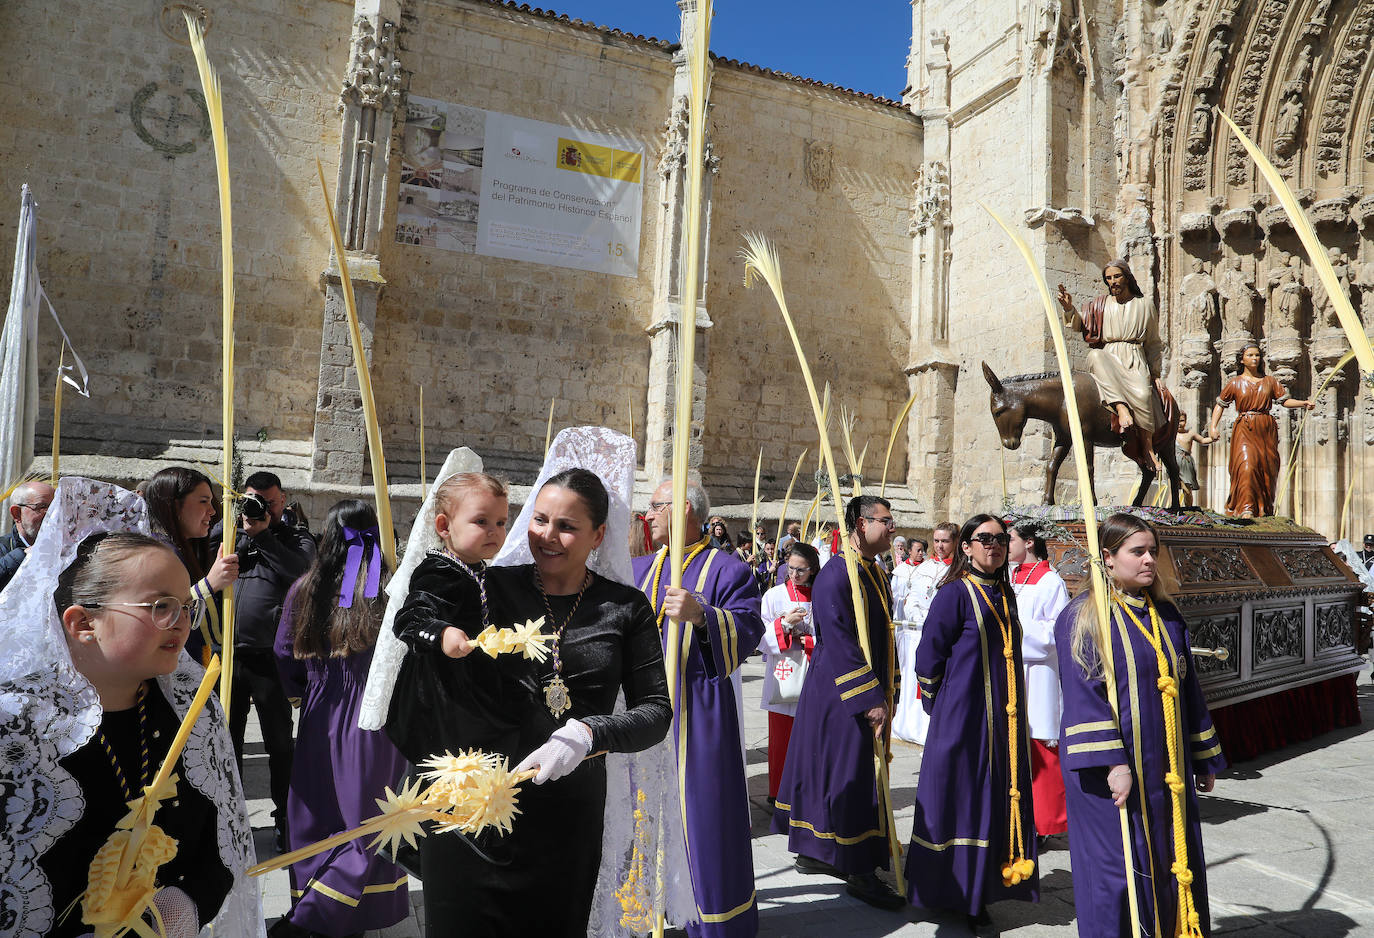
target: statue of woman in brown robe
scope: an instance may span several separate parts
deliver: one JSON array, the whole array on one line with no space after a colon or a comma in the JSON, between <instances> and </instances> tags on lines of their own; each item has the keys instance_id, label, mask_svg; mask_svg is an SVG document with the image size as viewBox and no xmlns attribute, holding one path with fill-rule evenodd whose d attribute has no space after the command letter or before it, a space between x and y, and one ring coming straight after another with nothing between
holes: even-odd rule
<instances>
[{"instance_id":1,"label":"statue of woman in brown robe","mask_svg":"<svg viewBox=\"0 0 1374 938\"><path fill-rule=\"evenodd\" d=\"M1273 515L1279 463L1277 423L1270 410L1275 401L1288 408L1312 408L1316 405L1310 401L1292 399L1274 377L1260 374L1261 352L1257 346L1251 345L1243 349L1240 360L1242 373L1227 381L1211 413L1209 435L1216 439L1224 407L1234 404L1238 410L1232 433L1229 466L1231 488L1226 504L1226 514L1245 518Z\"/></svg>"}]
</instances>

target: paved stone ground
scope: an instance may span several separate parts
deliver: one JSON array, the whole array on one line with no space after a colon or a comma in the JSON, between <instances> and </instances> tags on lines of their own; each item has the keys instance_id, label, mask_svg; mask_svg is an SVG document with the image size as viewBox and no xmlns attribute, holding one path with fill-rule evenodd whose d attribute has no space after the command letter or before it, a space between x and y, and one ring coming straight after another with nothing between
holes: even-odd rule
<instances>
[{"instance_id":1,"label":"paved stone ground","mask_svg":"<svg viewBox=\"0 0 1374 938\"><path fill-rule=\"evenodd\" d=\"M1359 690L1363 724L1244 763L1222 775L1213 794L1201 797L1214 933L1258 938L1374 936L1373 843L1368 831L1374 812L1374 685L1367 670L1360 678ZM837 935L953 938L968 934L961 916L875 910L846 895L840 881L795 873L783 836L769 834L766 795L766 719L757 707L763 671L756 656L745 665L746 733L750 799L753 806L754 857L761 914L761 936L772 938ZM1010 938L1066 938L1076 934L1067 842L1055 837L1042 857L1042 901L1037 905L1004 902L990 908L996 930ZM266 762L260 743L250 744L245 773L259 856L272 856ZM892 771L898 833L909 834L921 748L898 742ZM413 917L385 932L369 933L369 938L418 938L422 930L422 886L412 882ZM270 922L288 909L287 878L283 871L265 877L264 906Z\"/></svg>"}]
</instances>

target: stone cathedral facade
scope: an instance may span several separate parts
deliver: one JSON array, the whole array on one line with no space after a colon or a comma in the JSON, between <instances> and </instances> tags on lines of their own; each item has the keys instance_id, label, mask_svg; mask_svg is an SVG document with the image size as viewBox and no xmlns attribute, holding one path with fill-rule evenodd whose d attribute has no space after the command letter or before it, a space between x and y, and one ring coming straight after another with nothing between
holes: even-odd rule
<instances>
[{"instance_id":1,"label":"stone cathedral facade","mask_svg":"<svg viewBox=\"0 0 1374 938\"><path fill-rule=\"evenodd\" d=\"M950 515L973 509L969 491L988 498L991 461L962 454L997 455L984 444L985 386L976 359L1000 356L1000 373L1051 369L1053 357L1039 302L1014 253L978 206L979 200L1024 223L1052 290L1061 281L1080 299L1103 292L1099 277L1105 261L1123 255L1159 309L1167 353L1166 376L1193 428L1202 427L1244 344L1260 343L1270 371L1298 398L1310 397L1348 347L1331 306L1276 199L1215 112L1228 113L1275 159L1304 204L1366 323L1374 311L1374 73L1370 60L1374 5L1364 0L1049 0L970 3L913 0L913 43L906 100L923 123L925 157L918 184L912 371L921 415L912 432L914 462L936 468L952 454ZM1302 437L1292 501L1278 507L1335 538L1348 492L1355 537L1369 524L1374 410L1352 364L1333 377ZM1033 502L1042 486L1043 439L1008 461L1014 497ZM1218 508L1227 496L1226 448L1221 442L1199 454L1204 503ZM1106 493L1124 497L1136 473L1099 454L1097 469ZM1301 411L1282 411L1280 447L1285 463Z\"/></svg>"},{"instance_id":2,"label":"stone cathedral facade","mask_svg":"<svg viewBox=\"0 0 1374 938\"><path fill-rule=\"evenodd\" d=\"M67 9L17 0L0 11L0 44L16 67L0 106L0 192L31 184L39 203L39 274L92 373L93 399L64 402L64 470L103 469L98 457L120 457L131 478L171 461L215 463L219 434L219 220L207 123L180 15L199 15L224 85L234 191L239 439L249 468L273 467L318 506L369 481L361 414L314 160L321 160L349 254L392 475L403 501L418 494L421 385L430 473L450 447L468 444L519 483L536 473L552 400L554 426L599 423L634 432L647 487L668 463L681 273L686 73L679 40L648 39L500 0L305 0L286 12L265 0L119 0ZM809 447L797 492L810 499L817 437L786 331L766 290L743 288L742 232L761 231L778 241L789 300L816 372L854 420L856 449L869 442L863 477L877 480L890 426L910 393L917 399L886 473L904 523L924 525L999 505L1001 460L1014 501L1039 501L1049 441L1034 429L1017 452L999 453L981 362L1006 376L1054 367L1045 317L1020 259L979 203L1020 224L1052 286L1063 281L1081 302L1099 291L1102 264L1123 253L1162 312L1169 381L1194 426L1202 422L1244 342L1261 342L1271 371L1298 397L1309 396L1344 350L1326 298L1275 201L1213 115L1218 106L1246 127L1291 175L1359 308L1374 307L1374 192L1364 181L1374 155L1370 48L1374 0L914 0L906 89L889 100L717 58L710 106L702 299L691 315L699 332L692 457L719 502L747 501L760 447L766 495L780 497L802 448ZM418 101L436 101L625 139L645 154L636 269L623 277L433 247L409 235L402 153ZM1347 490L1361 531L1374 415L1351 367L1335 378L1304 434L1297 494L1303 520L1334 536ZM1221 444L1201 453L1204 503L1225 501L1226 457ZM1099 454L1099 492L1124 500L1135 473ZM57 345L41 333L42 374L56 369ZM42 453L52 413L44 400L36 443ZM13 227L0 216L0 252L13 249ZM1284 457L1298 418L1281 420Z\"/></svg>"}]
</instances>

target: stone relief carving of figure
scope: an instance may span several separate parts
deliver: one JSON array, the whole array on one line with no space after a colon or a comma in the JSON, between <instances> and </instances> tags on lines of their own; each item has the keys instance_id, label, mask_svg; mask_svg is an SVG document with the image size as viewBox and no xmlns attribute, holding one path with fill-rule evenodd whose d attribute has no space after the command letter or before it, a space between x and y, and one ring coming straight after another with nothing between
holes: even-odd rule
<instances>
[{"instance_id":1,"label":"stone relief carving of figure","mask_svg":"<svg viewBox=\"0 0 1374 938\"><path fill-rule=\"evenodd\" d=\"M1280 107L1276 121L1275 152L1282 156L1289 156L1297 149L1298 136L1301 125L1303 106L1300 95L1289 95Z\"/></svg>"},{"instance_id":2,"label":"stone relief carving of figure","mask_svg":"<svg viewBox=\"0 0 1374 938\"><path fill-rule=\"evenodd\" d=\"M1254 325L1255 304L1260 298L1253 278L1245 272L1240 255L1234 255L1226 260L1219 274L1217 287L1220 299L1223 328L1225 333L1250 336Z\"/></svg>"},{"instance_id":3,"label":"stone relief carving of figure","mask_svg":"<svg viewBox=\"0 0 1374 938\"><path fill-rule=\"evenodd\" d=\"M1360 268L1356 280L1357 285L1361 299L1361 317L1367 329L1374 321L1374 251L1367 242L1364 251L1367 258Z\"/></svg>"},{"instance_id":4,"label":"stone relief carving of figure","mask_svg":"<svg viewBox=\"0 0 1374 938\"><path fill-rule=\"evenodd\" d=\"M1199 97L1193 108L1187 145L1189 151L1195 154L1205 153L1210 143L1210 137L1212 108L1205 100Z\"/></svg>"},{"instance_id":5,"label":"stone relief carving of figure","mask_svg":"<svg viewBox=\"0 0 1374 938\"><path fill-rule=\"evenodd\" d=\"M1320 278L1313 271L1311 289L1314 314L1314 319L1330 329L1341 329L1335 305ZM1339 247L1329 247L1328 256L1337 276L1340 288L1347 298L1351 297L1350 288L1350 273L1348 260Z\"/></svg>"},{"instance_id":6,"label":"stone relief carving of figure","mask_svg":"<svg viewBox=\"0 0 1374 938\"><path fill-rule=\"evenodd\" d=\"M1217 286L1201 258L1193 257L1190 261L1190 272L1181 280L1180 293L1182 300L1182 338L1207 337L1218 314Z\"/></svg>"},{"instance_id":7,"label":"stone relief carving of figure","mask_svg":"<svg viewBox=\"0 0 1374 938\"><path fill-rule=\"evenodd\" d=\"M1153 35L1155 50L1160 56L1166 56L1173 46L1174 36L1173 28L1168 18L1161 14L1155 23Z\"/></svg>"},{"instance_id":8,"label":"stone relief carving of figure","mask_svg":"<svg viewBox=\"0 0 1374 938\"><path fill-rule=\"evenodd\" d=\"M1289 77L1285 82L1281 90L1281 95L1286 98L1300 95L1304 93L1312 71L1313 49L1311 43L1304 43L1300 49Z\"/></svg>"},{"instance_id":9,"label":"stone relief carving of figure","mask_svg":"<svg viewBox=\"0 0 1374 938\"><path fill-rule=\"evenodd\" d=\"M818 192L828 190L830 186L833 167L833 144L808 139L805 143L804 160L804 174L808 186Z\"/></svg>"},{"instance_id":10,"label":"stone relief carving of figure","mask_svg":"<svg viewBox=\"0 0 1374 938\"><path fill-rule=\"evenodd\" d=\"M1218 29L1214 32L1206 50L1204 62L1197 84L1199 88L1211 89L1217 87L1229 43L1230 31L1223 27Z\"/></svg>"},{"instance_id":11,"label":"stone relief carving of figure","mask_svg":"<svg viewBox=\"0 0 1374 938\"><path fill-rule=\"evenodd\" d=\"M1304 297L1307 289L1304 283L1302 270L1303 260L1299 255L1293 254L1281 259L1280 265L1271 270L1269 275L1270 307L1274 312L1274 325L1276 329L1295 329L1301 313Z\"/></svg>"}]
</instances>

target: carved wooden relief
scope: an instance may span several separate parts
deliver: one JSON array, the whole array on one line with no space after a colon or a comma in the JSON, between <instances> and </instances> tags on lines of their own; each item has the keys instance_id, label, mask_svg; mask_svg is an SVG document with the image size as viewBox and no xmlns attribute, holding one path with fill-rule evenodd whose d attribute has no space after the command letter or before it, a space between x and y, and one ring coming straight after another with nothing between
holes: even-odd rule
<instances>
[{"instance_id":1,"label":"carved wooden relief","mask_svg":"<svg viewBox=\"0 0 1374 938\"><path fill-rule=\"evenodd\" d=\"M1177 551L1175 557L1180 580L1185 583L1215 583L1241 581L1246 583L1258 579L1238 547L1188 547Z\"/></svg>"},{"instance_id":2,"label":"carved wooden relief","mask_svg":"<svg viewBox=\"0 0 1374 938\"><path fill-rule=\"evenodd\" d=\"M1303 643L1304 608L1300 606L1255 610L1253 618L1253 661L1257 665L1267 661L1285 658L1303 658Z\"/></svg>"},{"instance_id":3,"label":"carved wooden relief","mask_svg":"<svg viewBox=\"0 0 1374 938\"><path fill-rule=\"evenodd\" d=\"M1341 571L1325 552L1311 548L1275 548L1274 553L1289 575L1295 579L1314 579L1342 577Z\"/></svg>"},{"instance_id":4,"label":"carved wooden relief","mask_svg":"<svg viewBox=\"0 0 1374 938\"><path fill-rule=\"evenodd\" d=\"M1196 669L1200 677L1215 675L1239 674L1241 621L1238 613L1223 613L1190 620L1191 643L1194 648L1227 649L1229 656L1224 662L1213 656L1195 656Z\"/></svg>"},{"instance_id":5,"label":"carved wooden relief","mask_svg":"<svg viewBox=\"0 0 1374 938\"><path fill-rule=\"evenodd\" d=\"M1317 605L1315 609L1316 629L1316 648L1318 652L1325 649L1353 647L1354 639L1352 624L1352 609L1348 603L1332 603L1334 604Z\"/></svg>"}]
</instances>

